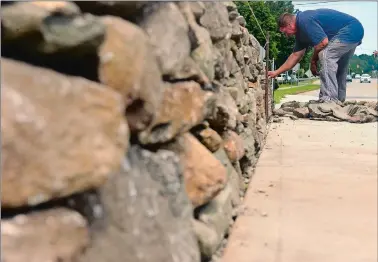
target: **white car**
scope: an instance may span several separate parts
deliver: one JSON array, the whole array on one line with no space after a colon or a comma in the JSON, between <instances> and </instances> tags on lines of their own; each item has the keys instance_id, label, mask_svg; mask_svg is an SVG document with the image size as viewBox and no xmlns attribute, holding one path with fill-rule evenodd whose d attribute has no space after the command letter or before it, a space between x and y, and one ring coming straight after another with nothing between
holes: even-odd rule
<instances>
[{"instance_id":1,"label":"white car","mask_svg":"<svg viewBox=\"0 0 378 262\"><path fill-rule=\"evenodd\" d=\"M279 82L277 83L284 83L285 78L285 74L280 74L277 78L276 76L276 80Z\"/></svg>"},{"instance_id":2,"label":"white car","mask_svg":"<svg viewBox=\"0 0 378 262\"><path fill-rule=\"evenodd\" d=\"M371 83L371 76L368 74L362 74L360 78L360 83Z\"/></svg>"},{"instance_id":3,"label":"white car","mask_svg":"<svg viewBox=\"0 0 378 262\"><path fill-rule=\"evenodd\" d=\"M355 77L355 79L360 79L361 75L360 77L360 74L356 74Z\"/></svg>"}]
</instances>

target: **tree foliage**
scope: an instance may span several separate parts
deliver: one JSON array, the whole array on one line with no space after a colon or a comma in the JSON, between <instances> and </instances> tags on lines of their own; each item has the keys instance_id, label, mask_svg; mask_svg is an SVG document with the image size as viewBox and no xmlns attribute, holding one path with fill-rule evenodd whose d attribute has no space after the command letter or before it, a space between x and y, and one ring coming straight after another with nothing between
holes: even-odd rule
<instances>
[{"instance_id":1,"label":"tree foliage","mask_svg":"<svg viewBox=\"0 0 378 262\"><path fill-rule=\"evenodd\" d=\"M279 17L282 13L286 12L294 14L299 10L294 10L294 6L291 1L250 1L249 3L261 27L264 32L269 32L270 38L270 59L274 58L276 62L274 63L278 66L283 64L292 52L294 46L295 40L294 38L287 38L284 34L280 33L277 23ZM242 2L236 1L235 4L237 5L239 13L246 19L246 25L249 32L255 36L262 46L264 46L266 41L255 19L252 14L247 2ZM313 52L311 47L309 48L300 63L301 68L304 68L306 72L309 68L311 57Z\"/></svg>"},{"instance_id":2,"label":"tree foliage","mask_svg":"<svg viewBox=\"0 0 378 262\"><path fill-rule=\"evenodd\" d=\"M372 72L373 71L378 69L378 57L374 57L373 55L360 54L362 55L355 55L351 58L350 63L350 71L354 73L359 74L366 73L371 74Z\"/></svg>"},{"instance_id":3,"label":"tree foliage","mask_svg":"<svg viewBox=\"0 0 378 262\"><path fill-rule=\"evenodd\" d=\"M294 13L294 7L291 1L250 1L249 3L265 35L268 31L270 38L270 58L275 58L277 66L285 62L287 58L291 53L295 42L294 38L287 38L279 32L277 21L280 15L285 12ZM250 33L255 36L262 46L264 46L266 42L265 38L252 14L247 2L243 2L235 1L239 12L246 20L246 26Z\"/></svg>"}]
</instances>

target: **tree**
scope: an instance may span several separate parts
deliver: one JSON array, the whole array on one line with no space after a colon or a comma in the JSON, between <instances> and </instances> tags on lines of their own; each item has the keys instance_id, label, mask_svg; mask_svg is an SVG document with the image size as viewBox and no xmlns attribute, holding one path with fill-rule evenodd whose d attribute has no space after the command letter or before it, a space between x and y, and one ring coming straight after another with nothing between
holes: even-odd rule
<instances>
[{"instance_id":1,"label":"tree","mask_svg":"<svg viewBox=\"0 0 378 262\"><path fill-rule=\"evenodd\" d=\"M351 71L358 74L366 73L371 74L372 72L373 71L378 69L378 57L374 57L374 55L360 54L362 55L355 55L351 58L349 68L350 66Z\"/></svg>"},{"instance_id":2,"label":"tree","mask_svg":"<svg viewBox=\"0 0 378 262\"><path fill-rule=\"evenodd\" d=\"M287 38L279 32L277 21L280 15L285 12L295 13L294 7L291 1L253 1L249 2L258 21L264 33L269 32L270 38L270 59L273 58L276 60L276 64L279 66L284 63L291 53L295 42L294 38ZM265 38L257 24L256 20L253 16L247 2L242 2L236 1L235 4L237 5L239 13L246 19L246 26L250 33L254 35L263 47L266 42Z\"/></svg>"},{"instance_id":3,"label":"tree","mask_svg":"<svg viewBox=\"0 0 378 262\"><path fill-rule=\"evenodd\" d=\"M256 17L264 33L262 33L251 11L247 2L242 2L236 1L235 3L237 6L239 13L245 18L246 22L246 26L249 32L259 41L260 45L264 46L266 42L265 36L268 31L270 35L270 58L275 57L276 59L278 51L276 42L274 40L275 34L277 34L276 28L276 24L274 16L272 15L268 6L264 1L249 2L250 6L251 6Z\"/></svg>"}]
</instances>

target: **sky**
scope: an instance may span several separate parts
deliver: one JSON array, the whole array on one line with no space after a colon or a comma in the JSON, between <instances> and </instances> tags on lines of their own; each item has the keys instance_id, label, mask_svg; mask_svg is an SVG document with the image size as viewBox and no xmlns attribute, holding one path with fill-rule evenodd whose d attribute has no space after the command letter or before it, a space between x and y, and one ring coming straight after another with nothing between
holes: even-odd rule
<instances>
[{"instance_id":1,"label":"sky","mask_svg":"<svg viewBox=\"0 0 378 262\"><path fill-rule=\"evenodd\" d=\"M314 0L315 1L293 1L294 7L300 11L317 9L320 8L328 8L337 10L346 13L355 17L360 21L364 28L364 37L361 45L356 48L355 54L359 55L362 54L366 54L371 55L374 50L378 50L378 3L375 1L337 1L331 0L327 1L319 0L318 1Z\"/></svg>"}]
</instances>

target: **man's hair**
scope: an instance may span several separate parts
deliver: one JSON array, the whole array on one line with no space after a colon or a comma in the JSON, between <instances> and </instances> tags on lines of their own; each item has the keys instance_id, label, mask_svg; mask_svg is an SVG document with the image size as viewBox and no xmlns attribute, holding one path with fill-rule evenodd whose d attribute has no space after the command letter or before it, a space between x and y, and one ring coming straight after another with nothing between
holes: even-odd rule
<instances>
[{"instance_id":1,"label":"man's hair","mask_svg":"<svg viewBox=\"0 0 378 262\"><path fill-rule=\"evenodd\" d=\"M287 26L292 20L292 19L296 16L290 13L286 12L282 14L281 14L278 20L278 26L279 28Z\"/></svg>"}]
</instances>

